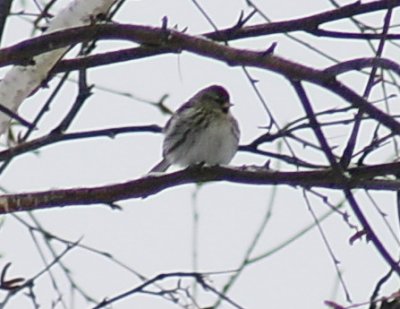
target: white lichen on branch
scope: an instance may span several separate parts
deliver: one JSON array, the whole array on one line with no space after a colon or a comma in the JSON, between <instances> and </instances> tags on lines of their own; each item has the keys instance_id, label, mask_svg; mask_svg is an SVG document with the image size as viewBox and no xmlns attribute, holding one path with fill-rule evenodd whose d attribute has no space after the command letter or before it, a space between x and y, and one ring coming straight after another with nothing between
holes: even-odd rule
<instances>
[{"instance_id":1,"label":"white lichen on branch","mask_svg":"<svg viewBox=\"0 0 400 309\"><path fill-rule=\"evenodd\" d=\"M20 105L47 77L48 73L67 51L69 47L49 51L33 58L33 65L23 66L15 66L10 69L2 79L0 83L0 104L16 113ZM48 24L47 29L44 33L45 34L73 27L87 25L93 22L97 16L106 14L112 5L116 0L76 0L58 13ZM5 132L9 125L10 121L10 117L0 112L0 134Z\"/></svg>"}]
</instances>

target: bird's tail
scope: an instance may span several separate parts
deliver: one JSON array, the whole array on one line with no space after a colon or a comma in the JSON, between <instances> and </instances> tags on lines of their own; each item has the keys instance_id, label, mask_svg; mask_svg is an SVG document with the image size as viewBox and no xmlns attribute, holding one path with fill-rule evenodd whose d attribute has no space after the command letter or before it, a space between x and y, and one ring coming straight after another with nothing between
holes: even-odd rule
<instances>
[{"instance_id":1,"label":"bird's tail","mask_svg":"<svg viewBox=\"0 0 400 309\"><path fill-rule=\"evenodd\" d=\"M170 164L165 158L161 161L148 172L150 173L164 172L169 168Z\"/></svg>"}]
</instances>

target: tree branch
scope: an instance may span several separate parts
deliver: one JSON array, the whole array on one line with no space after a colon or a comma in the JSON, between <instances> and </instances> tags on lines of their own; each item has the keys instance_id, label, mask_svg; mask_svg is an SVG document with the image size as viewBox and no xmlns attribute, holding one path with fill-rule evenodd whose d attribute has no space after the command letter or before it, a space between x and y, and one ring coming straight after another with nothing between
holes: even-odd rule
<instances>
[{"instance_id":1,"label":"tree branch","mask_svg":"<svg viewBox=\"0 0 400 309\"><path fill-rule=\"evenodd\" d=\"M14 46L0 51L0 64L5 57L14 57L12 51L22 54L27 53L25 57L33 52L38 53L87 40L98 39L123 39L149 45L157 45L177 51L185 50L195 54L222 61L232 66L249 66L269 70L294 80L304 80L323 87L338 95L348 102L385 126L395 133L400 135L400 124L391 116L375 107L348 87L336 80L334 76L327 74L322 70L318 70L271 54L264 51L253 51L225 46L200 37L195 37L172 30L144 26L107 24L79 27L49 34L44 36L20 43Z\"/></svg>"},{"instance_id":2,"label":"tree branch","mask_svg":"<svg viewBox=\"0 0 400 309\"><path fill-rule=\"evenodd\" d=\"M15 194L7 194L0 197L0 214L22 211L77 205L107 204L112 206L117 201L135 198L144 198L172 187L193 183L216 181L226 181L234 183L257 185L280 185L299 186L308 188L317 187L336 189L362 188L364 189L394 191L400 190L400 180L371 179L376 176L391 175L400 168L400 163L389 163L375 166L351 169L348 171L352 177L343 182L343 178L331 170L291 172L283 172L273 171L258 167L203 167L195 166L173 173L158 175L147 175L141 178L123 183L104 186L72 189L53 190L38 192Z\"/></svg>"},{"instance_id":3,"label":"tree branch","mask_svg":"<svg viewBox=\"0 0 400 309\"><path fill-rule=\"evenodd\" d=\"M313 15L301 18L278 22L274 22L263 24L244 27L238 27L236 26L214 32L204 34L204 36L214 40L227 41L238 39L249 38L280 33L286 33L296 31L303 31L320 36L325 34L322 32L318 32L318 27L323 24L363 14L396 7L400 5L400 0L390 0L378 1L380 0L367 3L361 3L361 1L356 1L351 4ZM370 39L380 39L380 36L369 36ZM392 36L393 39L399 39L400 35ZM358 38L363 39L362 34Z\"/></svg>"},{"instance_id":4,"label":"tree branch","mask_svg":"<svg viewBox=\"0 0 400 309\"><path fill-rule=\"evenodd\" d=\"M115 128L103 129L88 131L78 132L64 133L54 132L48 135L41 137L35 139L30 141L24 142L6 150L0 151L0 161L4 161L12 158L16 156L27 152L36 150L42 147L60 142L69 141L79 139L101 137L106 137L113 138L117 135L122 134L137 132L147 132L158 133L162 131L162 128L156 125L145 125L141 126L134 126Z\"/></svg>"}]
</instances>

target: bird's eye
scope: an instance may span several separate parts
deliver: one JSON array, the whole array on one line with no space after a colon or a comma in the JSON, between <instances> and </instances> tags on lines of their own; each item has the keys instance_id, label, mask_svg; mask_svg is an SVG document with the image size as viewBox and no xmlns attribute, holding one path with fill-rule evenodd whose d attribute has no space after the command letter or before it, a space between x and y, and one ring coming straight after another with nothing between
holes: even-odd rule
<instances>
[{"instance_id":1,"label":"bird's eye","mask_svg":"<svg viewBox=\"0 0 400 309\"><path fill-rule=\"evenodd\" d=\"M215 101L221 104L225 102L226 99L222 96L218 94L213 94L212 96Z\"/></svg>"},{"instance_id":2,"label":"bird's eye","mask_svg":"<svg viewBox=\"0 0 400 309\"><path fill-rule=\"evenodd\" d=\"M218 103L223 104L225 101L225 99L219 96L218 95L215 99Z\"/></svg>"}]
</instances>

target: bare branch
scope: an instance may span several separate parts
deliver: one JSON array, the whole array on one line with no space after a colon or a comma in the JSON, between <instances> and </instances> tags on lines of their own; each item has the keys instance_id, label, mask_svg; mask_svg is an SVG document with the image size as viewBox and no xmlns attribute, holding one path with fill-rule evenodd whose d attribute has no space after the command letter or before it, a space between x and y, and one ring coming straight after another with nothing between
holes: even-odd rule
<instances>
[{"instance_id":1,"label":"bare branch","mask_svg":"<svg viewBox=\"0 0 400 309\"><path fill-rule=\"evenodd\" d=\"M73 189L53 190L38 192L15 194L8 194L0 196L0 214L22 211L74 205L111 204L117 201L135 198L144 198L169 188L191 183L215 181L226 181L234 183L257 185L280 185L299 186L307 188L316 187L335 189L358 188L392 191L400 190L400 181L394 180L372 179L377 176L392 175L400 166L400 162L381 165L352 169L348 171L353 177L344 182L342 177L338 177L336 172L329 170L293 172L281 172L268 170L264 168L250 167L246 168L240 167L204 167L194 166L174 173L159 175L148 175L141 178L123 183L98 187L92 187Z\"/></svg>"}]
</instances>

